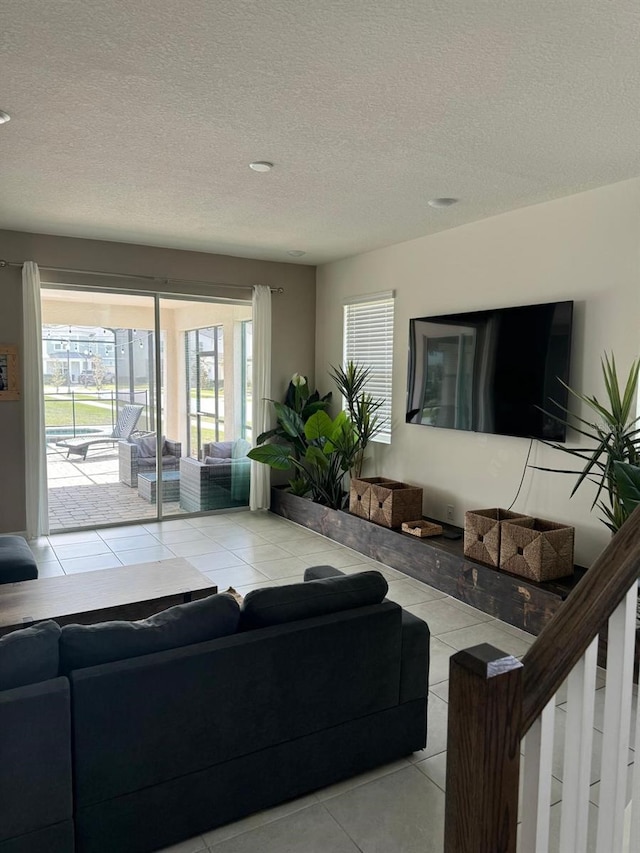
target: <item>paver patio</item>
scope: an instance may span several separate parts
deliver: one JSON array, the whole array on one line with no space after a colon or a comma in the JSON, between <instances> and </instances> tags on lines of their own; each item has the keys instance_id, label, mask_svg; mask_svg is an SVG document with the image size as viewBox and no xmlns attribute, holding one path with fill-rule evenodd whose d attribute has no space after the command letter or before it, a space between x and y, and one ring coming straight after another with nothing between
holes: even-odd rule
<instances>
[{"instance_id":1,"label":"paver patio","mask_svg":"<svg viewBox=\"0 0 640 853\"><path fill-rule=\"evenodd\" d=\"M94 527L106 524L156 518L156 505L139 497L137 490L119 482L117 446L91 448L86 460L76 457L67 458L65 449L52 444L47 444L47 463L50 531L54 532L81 527ZM163 502L163 516L173 516L183 514L178 502Z\"/></svg>"}]
</instances>

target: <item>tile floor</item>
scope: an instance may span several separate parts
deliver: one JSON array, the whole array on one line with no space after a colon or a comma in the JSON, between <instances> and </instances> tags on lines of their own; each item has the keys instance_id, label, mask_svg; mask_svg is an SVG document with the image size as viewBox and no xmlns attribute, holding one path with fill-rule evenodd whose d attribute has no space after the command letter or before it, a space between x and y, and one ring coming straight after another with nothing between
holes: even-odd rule
<instances>
[{"instance_id":1,"label":"tile floor","mask_svg":"<svg viewBox=\"0 0 640 853\"><path fill-rule=\"evenodd\" d=\"M168 848L164 853L356 853L441 853L443 836L449 658L457 650L485 640L517 656L522 656L535 638L499 621L397 571L366 558L356 552L269 513L236 512L219 515L53 535L32 544L42 576L94 570L181 556L214 581L222 591L231 585L244 594L253 588L300 581L307 566L330 563L348 573L377 568L389 581L389 597L428 622L432 631L431 651L428 743L424 750L379 769ZM552 814L552 850L557 850L561 802L565 712L562 693L558 695ZM592 774L591 819L597 814L602 713L597 712L594 734L595 767ZM600 675L596 709L602 707L604 681Z\"/></svg>"}]
</instances>

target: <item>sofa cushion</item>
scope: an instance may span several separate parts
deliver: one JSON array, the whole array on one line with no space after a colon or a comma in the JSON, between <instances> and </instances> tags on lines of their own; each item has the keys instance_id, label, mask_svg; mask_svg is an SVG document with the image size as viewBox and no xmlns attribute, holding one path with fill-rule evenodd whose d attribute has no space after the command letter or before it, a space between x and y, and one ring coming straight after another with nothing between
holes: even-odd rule
<instances>
[{"instance_id":1,"label":"sofa cushion","mask_svg":"<svg viewBox=\"0 0 640 853\"><path fill-rule=\"evenodd\" d=\"M223 442L214 442L209 445L209 456L213 458L228 459L231 457L234 442L230 441L225 441Z\"/></svg>"},{"instance_id":2,"label":"sofa cushion","mask_svg":"<svg viewBox=\"0 0 640 853\"><path fill-rule=\"evenodd\" d=\"M59 673L59 641L61 633L60 627L54 621L45 621L31 627L11 632L0 639L0 690L6 690L46 681L57 677Z\"/></svg>"},{"instance_id":3,"label":"sofa cushion","mask_svg":"<svg viewBox=\"0 0 640 853\"><path fill-rule=\"evenodd\" d=\"M132 622L114 621L90 625L68 625L63 628L60 643L61 669L65 674L73 670L208 641L235 633L238 627L239 617L239 606L230 596L222 594L172 607L146 619Z\"/></svg>"},{"instance_id":4,"label":"sofa cushion","mask_svg":"<svg viewBox=\"0 0 640 853\"><path fill-rule=\"evenodd\" d=\"M383 600L388 590L388 584L382 575L376 571L364 572L336 577L330 577L278 587L263 588L250 591L245 598L241 613L240 626L241 630L250 630L328 614L359 607L377 604Z\"/></svg>"},{"instance_id":5,"label":"sofa cushion","mask_svg":"<svg viewBox=\"0 0 640 853\"><path fill-rule=\"evenodd\" d=\"M208 466L229 466L231 460L227 457L213 457L207 456L204 460L204 464Z\"/></svg>"}]
</instances>

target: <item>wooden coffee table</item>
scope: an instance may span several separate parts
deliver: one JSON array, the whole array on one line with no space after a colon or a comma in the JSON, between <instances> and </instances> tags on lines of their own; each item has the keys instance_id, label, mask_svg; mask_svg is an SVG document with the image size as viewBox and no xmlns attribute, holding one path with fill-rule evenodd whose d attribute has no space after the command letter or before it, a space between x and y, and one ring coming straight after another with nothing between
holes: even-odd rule
<instances>
[{"instance_id":1,"label":"wooden coffee table","mask_svg":"<svg viewBox=\"0 0 640 853\"><path fill-rule=\"evenodd\" d=\"M62 625L72 623L89 624L109 620L133 620L145 618L171 606L217 593L217 586L182 558L53 577L0 585L0 636L40 621L51 619Z\"/></svg>"}]
</instances>

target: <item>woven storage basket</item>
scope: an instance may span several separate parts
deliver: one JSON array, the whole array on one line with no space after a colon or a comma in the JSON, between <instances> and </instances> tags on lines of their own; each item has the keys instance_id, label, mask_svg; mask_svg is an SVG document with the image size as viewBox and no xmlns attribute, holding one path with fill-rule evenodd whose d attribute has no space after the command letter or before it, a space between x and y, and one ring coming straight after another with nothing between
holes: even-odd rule
<instances>
[{"instance_id":1,"label":"woven storage basket","mask_svg":"<svg viewBox=\"0 0 640 853\"><path fill-rule=\"evenodd\" d=\"M372 484L370 502L370 521L391 528L401 527L402 522L422 517L422 498L423 492L422 488L411 486L404 483L391 481L384 484Z\"/></svg>"},{"instance_id":2,"label":"woven storage basket","mask_svg":"<svg viewBox=\"0 0 640 853\"><path fill-rule=\"evenodd\" d=\"M571 575L574 570L574 528L547 520L536 518L521 518L502 524L500 551L500 568L535 581L547 581Z\"/></svg>"},{"instance_id":3,"label":"woven storage basket","mask_svg":"<svg viewBox=\"0 0 640 853\"><path fill-rule=\"evenodd\" d=\"M501 525L505 521L529 517L521 514L498 508L491 508L465 512L464 537L464 555L477 561L495 568L499 568L500 554Z\"/></svg>"},{"instance_id":4,"label":"woven storage basket","mask_svg":"<svg viewBox=\"0 0 640 853\"><path fill-rule=\"evenodd\" d=\"M371 488L373 484L393 483L398 482L388 478L380 477L372 477L368 478L353 478L350 483L349 512L362 518L369 520L370 516Z\"/></svg>"}]
</instances>

